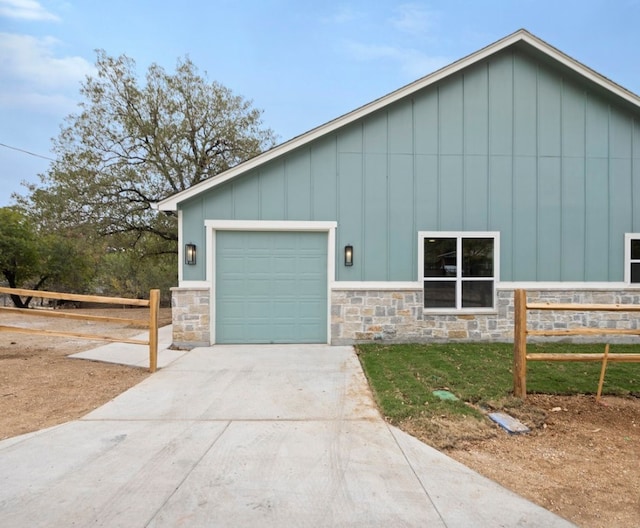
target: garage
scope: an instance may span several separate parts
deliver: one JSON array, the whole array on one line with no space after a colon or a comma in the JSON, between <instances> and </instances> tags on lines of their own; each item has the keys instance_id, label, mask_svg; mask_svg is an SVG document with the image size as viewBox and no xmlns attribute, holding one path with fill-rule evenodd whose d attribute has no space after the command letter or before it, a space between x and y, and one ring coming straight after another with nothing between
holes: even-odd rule
<instances>
[{"instance_id":1,"label":"garage","mask_svg":"<svg viewBox=\"0 0 640 528\"><path fill-rule=\"evenodd\" d=\"M328 293L327 264L327 232L283 231L230 231L218 230L215 236L215 343L327 343L327 297Z\"/></svg>"}]
</instances>

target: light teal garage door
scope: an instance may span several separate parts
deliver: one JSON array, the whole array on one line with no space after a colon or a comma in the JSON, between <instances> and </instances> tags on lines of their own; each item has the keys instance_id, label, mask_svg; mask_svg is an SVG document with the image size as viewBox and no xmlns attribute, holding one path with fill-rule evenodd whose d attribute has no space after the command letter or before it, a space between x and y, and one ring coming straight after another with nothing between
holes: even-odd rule
<instances>
[{"instance_id":1,"label":"light teal garage door","mask_svg":"<svg viewBox=\"0 0 640 528\"><path fill-rule=\"evenodd\" d=\"M327 343L327 232L266 232L216 231L215 287L216 343Z\"/></svg>"}]
</instances>

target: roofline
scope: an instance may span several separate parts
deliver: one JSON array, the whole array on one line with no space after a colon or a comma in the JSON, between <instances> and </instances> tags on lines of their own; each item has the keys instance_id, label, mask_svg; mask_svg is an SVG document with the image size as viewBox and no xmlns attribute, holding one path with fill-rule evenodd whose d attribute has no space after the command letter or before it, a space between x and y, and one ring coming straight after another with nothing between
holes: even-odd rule
<instances>
[{"instance_id":1,"label":"roofline","mask_svg":"<svg viewBox=\"0 0 640 528\"><path fill-rule=\"evenodd\" d=\"M204 191L222 184L244 172L248 171L364 117L384 107L410 95L519 42L524 42L544 53L575 72L636 106L640 108L640 97L612 81L540 39L523 28L475 52L405 86L337 118L289 140L238 165L154 204L155 209L166 211L177 210L177 205Z\"/></svg>"}]
</instances>

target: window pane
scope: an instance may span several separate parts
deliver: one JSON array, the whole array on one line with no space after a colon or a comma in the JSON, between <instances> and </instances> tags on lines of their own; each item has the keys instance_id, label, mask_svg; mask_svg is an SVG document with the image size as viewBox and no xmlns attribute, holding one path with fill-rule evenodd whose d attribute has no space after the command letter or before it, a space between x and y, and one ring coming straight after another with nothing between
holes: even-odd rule
<instances>
[{"instance_id":1,"label":"window pane","mask_svg":"<svg viewBox=\"0 0 640 528\"><path fill-rule=\"evenodd\" d=\"M634 283L639 283L640 281L640 263L632 263L631 266L631 282Z\"/></svg>"},{"instance_id":2,"label":"window pane","mask_svg":"<svg viewBox=\"0 0 640 528\"><path fill-rule=\"evenodd\" d=\"M631 245L631 259L640 259L640 239L633 239L630 241Z\"/></svg>"},{"instance_id":3,"label":"window pane","mask_svg":"<svg viewBox=\"0 0 640 528\"><path fill-rule=\"evenodd\" d=\"M424 238L424 277L451 276L456 276L457 257L456 252L456 238Z\"/></svg>"},{"instance_id":4,"label":"window pane","mask_svg":"<svg viewBox=\"0 0 640 528\"><path fill-rule=\"evenodd\" d=\"M489 308L493 307L493 281L462 281L462 308Z\"/></svg>"},{"instance_id":5,"label":"window pane","mask_svg":"<svg viewBox=\"0 0 640 528\"><path fill-rule=\"evenodd\" d=\"M455 308L456 304L455 300L456 294L456 281L424 281L424 308Z\"/></svg>"},{"instance_id":6,"label":"window pane","mask_svg":"<svg viewBox=\"0 0 640 528\"><path fill-rule=\"evenodd\" d=\"M493 277L493 250L494 240L491 238L463 238L462 243L462 277Z\"/></svg>"}]
</instances>

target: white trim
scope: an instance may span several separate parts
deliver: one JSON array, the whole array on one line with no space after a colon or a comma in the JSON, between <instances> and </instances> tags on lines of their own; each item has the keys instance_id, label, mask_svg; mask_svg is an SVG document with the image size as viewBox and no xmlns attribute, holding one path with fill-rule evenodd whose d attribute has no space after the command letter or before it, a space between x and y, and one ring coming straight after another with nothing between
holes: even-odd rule
<instances>
[{"instance_id":1,"label":"white trim","mask_svg":"<svg viewBox=\"0 0 640 528\"><path fill-rule=\"evenodd\" d=\"M337 222L333 221L282 221L260 220L205 220L205 227L210 227L217 230L265 231L327 231L337 228Z\"/></svg>"},{"instance_id":2,"label":"white trim","mask_svg":"<svg viewBox=\"0 0 640 528\"><path fill-rule=\"evenodd\" d=\"M218 175L212 177L154 204L153 207L159 210L177 210L178 204L200 193L223 183L245 172L253 169L353 122L464 69L519 42L523 42L543 53L582 76L634 105L640 107L640 98L636 95L572 58L525 30L521 29L498 41L393 92L269 150Z\"/></svg>"},{"instance_id":3,"label":"white trim","mask_svg":"<svg viewBox=\"0 0 640 528\"><path fill-rule=\"evenodd\" d=\"M640 262L640 259L631 259L631 240L640 240L640 233L625 233L624 248L624 281L626 285L638 284L640 288L640 284L631 282L631 264Z\"/></svg>"},{"instance_id":4,"label":"white trim","mask_svg":"<svg viewBox=\"0 0 640 528\"><path fill-rule=\"evenodd\" d=\"M183 234L183 213L182 209L177 211L178 225L178 277L179 283L183 280L184 264Z\"/></svg>"},{"instance_id":5,"label":"white trim","mask_svg":"<svg viewBox=\"0 0 640 528\"><path fill-rule=\"evenodd\" d=\"M211 285L208 281L193 280L180 280L179 283L178 288L193 289L211 289Z\"/></svg>"},{"instance_id":6,"label":"white trim","mask_svg":"<svg viewBox=\"0 0 640 528\"><path fill-rule=\"evenodd\" d=\"M622 282L538 282L531 281L511 282L496 282L495 290L513 290L517 289L538 290L587 290L600 291L640 290L640 284L635 285ZM383 290L388 291L415 290L422 291L422 284L419 282L403 282L399 281L379 282L336 281L331 286L332 291L355 290ZM452 310L451 313L460 313L460 310ZM444 313L448 310L440 310ZM488 312L494 313L492 309Z\"/></svg>"},{"instance_id":7,"label":"white trim","mask_svg":"<svg viewBox=\"0 0 640 528\"><path fill-rule=\"evenodd\" d=\"M216 316L216 305L215 301L216 297L216 292L215 273L213 273L215 264L216 232L212 225L207 225L207 221L205 221L205 233L206 267L205 271L206 281L211 285L210 289L209 310L210 314L209 329L210 337L209 337L211 346L216 343L216 336L215 332L216 328L215 324Z\"/></svg>"},{"instance_id":8,"label":"white trim","mask_svg":"<svg viewBox=\"0 0 640 528\"><path fill-rule=\"evenodd\" d=\"M205 220L206 244L206 283L210 285L211 296L210 301L210 343L215 345L215 329L216 289L214 267L215 261L216 231L274 231L297 232L327 232L327 326L326 330L327 344L331 344L331 286L335 280L335 234L337 227L337 222L333 221L274 221L262 220L258 221L250 220Z\"/></svg>"},{"instance_id":9,"label":"white trim","mask_svg":"<svg viewBox=\"0 0 640 528\"><path fill-rule=\"evenodd\" d=\"M457 309L435 308L423 308L423 314L428 316L449 315L494 315L498 314L498 310L496 306L496 308L471 308Z\"/></svg>"},{"instance_id":10,"label":"white trim","mask_svg":"<svg viewBox=\"0 0 640 528\"><path fill-rule=\"evenodd\" d=\"M632 286L623 282L547 282L521 281L519 282L501 282L496 285L496 289L501 290L525 289L532 290L599 290L606 291L640 289L640 283L636 286Z\"/></svg>"},{"instance_id":11,"label":"white trim","mask_svg":"<svg viewBox=\"0 0 640 528\"><path fill-rule=\"evenodd\" d=\"M423 288L419 282L399 281L360 281L339 281L334 283L330 286L333 291L350 290L387 290L391 291L410 290L416 290L420 291Z\"/></svg>"}]
</instances>

